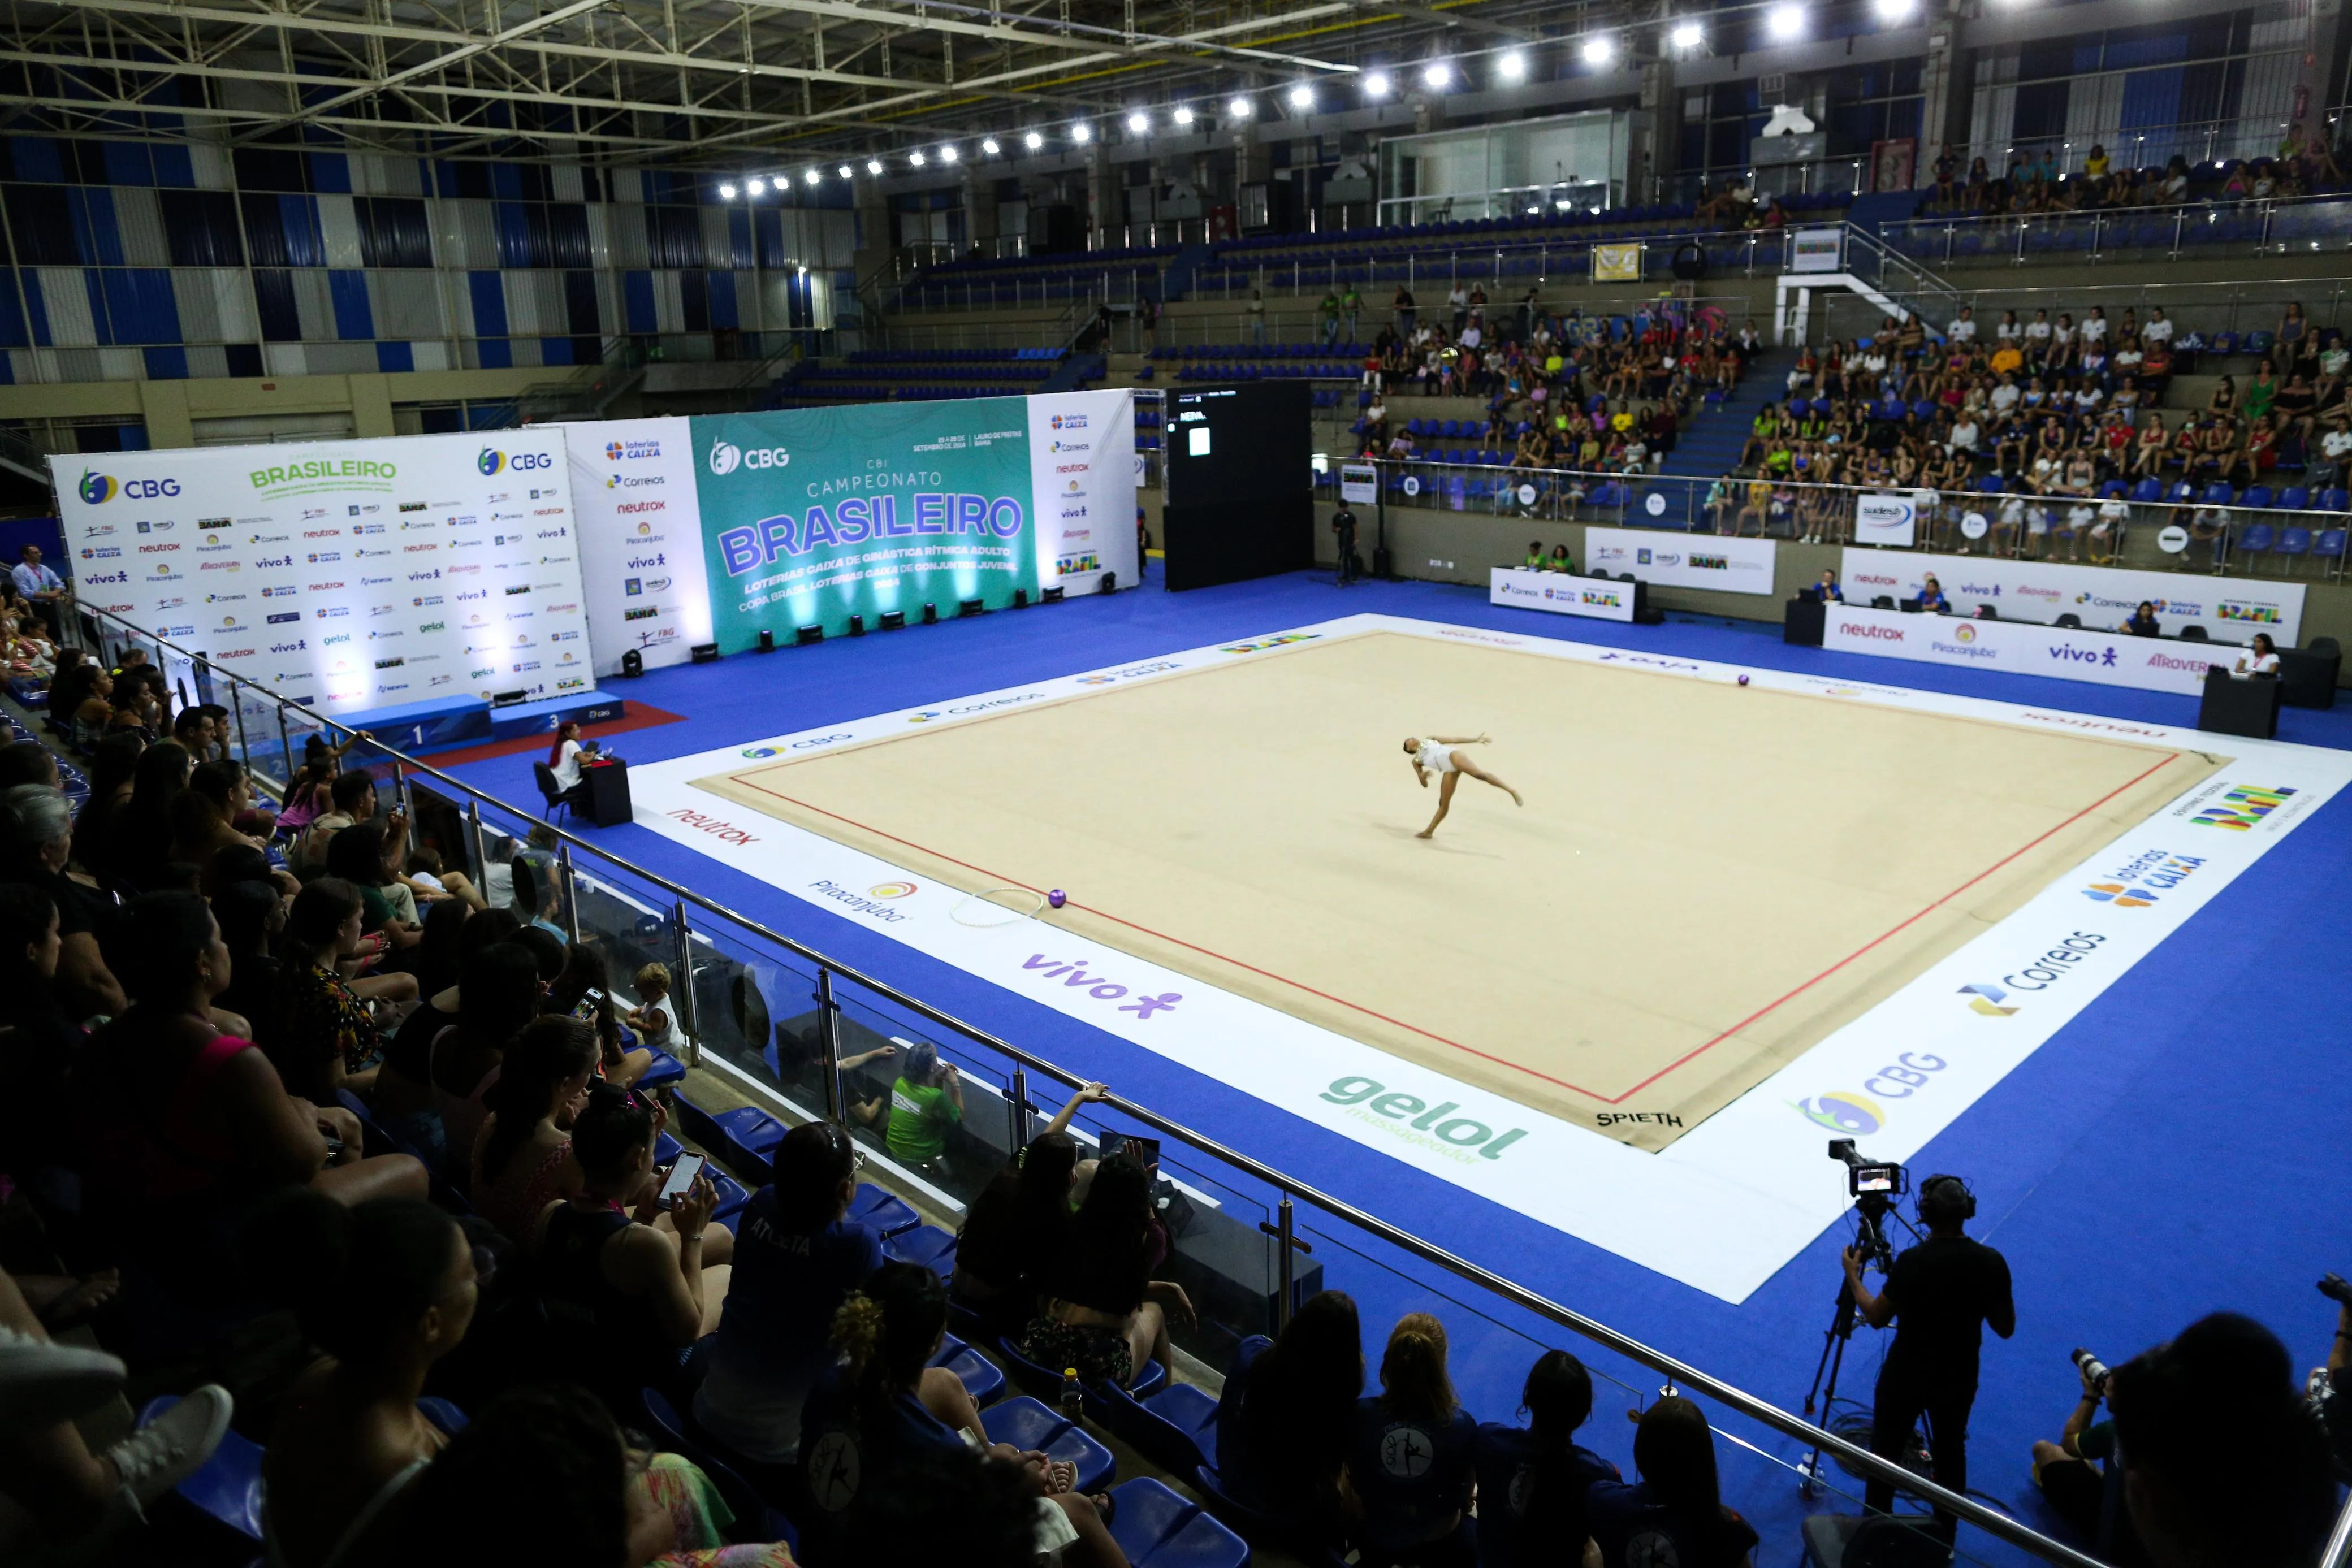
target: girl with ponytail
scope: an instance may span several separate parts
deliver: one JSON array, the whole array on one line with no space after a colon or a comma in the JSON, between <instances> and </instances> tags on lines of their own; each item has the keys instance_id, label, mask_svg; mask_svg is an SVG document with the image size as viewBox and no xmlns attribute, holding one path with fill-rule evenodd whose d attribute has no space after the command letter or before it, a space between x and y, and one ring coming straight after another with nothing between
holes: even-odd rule
<instances>
[{"instance_id":1,"label":"girl with ponytail","mask_svg":"<svg viewBox=\"0 0 2352 1568\"><path fill-rule=\"evenodd\" d=\"M1572 1441L1575 1433L1591 1413L1593 1391L1588 1369L1570 1353L1554 1348L1538 1358L1526 1379L1520 1409L1531 1418L1528 1428L1488 1422L1480 1427L1472 1450L1480 1499L1477 1542L1480 1568L1524 1568L1580 1563L1589 1533L1584 1514L1584 1497L1593 1483L1621 1480L1617 1467Z\"/></svg>"},{"instance_id":2,"label":"girl with ponytail","mask_svg":"<svg viewBox=\"0 0 2352 1568\"><path fill-rule=\"evenodd\" d=\"M996 1444L978 1452L962 1437L986 1441L977 1409L953 1373L928 1365L944 1340L948 1312L947 1289L936 1274L920 1266L889 1261L875 1271L835 1312L830 1341L841 1358L835 1380L811 1396L803 1416L802 1470L810 1499L830 1518L854 1504L865 1481L917 1462L979 1465L992 1460L1020 1465L1036 1496L1035 1543L1041 1559L1057 1552L1063 1568L1127 1568L1127 1561L1108 1529L1108 1499L1081 1497L1072 1491L1072 1466L1054 1464L1045 1454Z\"/></svg>"},{"instance_id":3,"label":"girl with ponytail","mask_svg":"<svg viewBox=\"0 0 2352 1568\"><path fill-rule=\"evenodd\" d=\"M1721 1504L1712 1430L1700 1408L1687 1398L1668 1395L1653 1403L1640 1418L1633 1451L1641 1479L1637 1485L1601 1482L1589 1489L1584 1508L1606 1568L1637 1568L1652 1563L1676 1562L1687 1568L1738 1568L1749 1563L1759 1536L1736 1511Z\"/></svg>"},{"instance_id":4,"label":"girl with ponytail","mask_svg":"<svg viewBox=\"0 0 2352 1568\"><path fill-rule=\"evenodd\" d=\"M248 1263L292 1306L306 1339L322 1354L294 1385L264 1456L264 1531L272 1568L357 1568L380 1560L398 1533L403 1496L446 1440L415 1406L433 1364L460 1343L473 1317L478 1291L477 1256L455 1219L422 1198L386 1198L347 1207L314 1193L297 1192L264 1209L247 1237Z\"/></svg>"},{"instance_id":5,"label":"girl with ponytail","mask_svg":"<svg viewBox=\"0 0 2352 1568\"><path fill-rule=\"evenodd\" d=\"M583 1103L598 1057L593 1027L567 1016L543 1016L526 1027L505 1054L499 1077L483 1094L488 1114L472 1152L470 1194L475 1209L513 1241L527 1245L550 1205L582 1189L582 1173L572 1152L570 1125Z\"/></svg>"},{"instance_id":6,"label":"girl with ponytail","mask_svg":"<svg viewBox=\"0 0 2352 1568\"><path fill-rule=\"evenodd\" d=\"M1442 1323L1428 1313L1410 1313L1400 1320L1391 1334L1381 1368L1383 1393L1360 1402L1349 1456L1349 1474L1365 1511L1358 1534L1365 1563L1378 1565L1409 1559L1426 1568L1465 1568L1475 1560L1473 1538L1464 1526L1475 1480L1470 1453L1477 1424L1456 1402L1446 1364L1447 1343Z\"/></svg>"}]
</instances>

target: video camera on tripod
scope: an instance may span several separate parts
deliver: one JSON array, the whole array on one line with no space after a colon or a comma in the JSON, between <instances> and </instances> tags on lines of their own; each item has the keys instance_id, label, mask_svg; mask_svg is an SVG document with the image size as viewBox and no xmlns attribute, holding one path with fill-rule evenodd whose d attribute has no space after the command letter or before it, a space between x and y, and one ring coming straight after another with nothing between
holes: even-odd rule
<instances>
[{"instance_id":1,"label":"video camera on tripod","mask_svg":"<svg viewBox=\"0 0 2352 1568\"><path fill-rule=\"evenodd\" d=\"M1885 1234L1885 1221L1897 1199L1910 1191L1908 1168L1898 1163L1865 1161L1858 1155L1853 1139L1830 1140L1827 1154L1847 1166L1849 1194L1853 1198L1858 1217L1858 1233L1854 1249L1867 1265L1874 1263L1884 1270L1892 1264L1893 1249Z\"/></svg>"}]
</instances>

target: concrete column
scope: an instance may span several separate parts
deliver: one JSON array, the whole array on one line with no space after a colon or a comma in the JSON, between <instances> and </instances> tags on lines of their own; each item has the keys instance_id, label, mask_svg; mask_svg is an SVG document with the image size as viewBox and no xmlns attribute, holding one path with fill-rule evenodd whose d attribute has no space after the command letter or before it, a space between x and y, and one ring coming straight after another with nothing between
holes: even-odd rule
<instances>
[{"instance_id":1,"label":"concrete column","mask_svg":"<svg viewBox=\"0 0 2352 1568\"><path fill-rule=\"evenodd\" d=\"M1093 247L1108 247L1124 218L1117 172L1109 162L1104 143L1098 139L1087 146L1085 171L1089 227Z\"/></svg>"},{"instance_id":2,"label":"concrete column","mask_svg":"<svg viewBox=\"0 0 2352 1568\"><path fill-rule=\"evenodd\" d=\"M355 434L359 437L392 436L397 434L394 422L388 376L379 372L348 376Z\"/></svg>"},{"instance_id":3,"label":"concrete column","mask_svg":"<svg viewBox=\"0 0 2352 1568\"><path fill-rule=\"evenodd\" d=\"M193 427L187 395L188 382L143 380L137 382L142 408L142 413L151 449L193 447Z\"/></svg>"},{"instance_id":4,"label":"concrete column","mask_svg":"<svg viewBox=\"0 0 2352 1568\"><path fill-rule=\"evenodd\" d=\"M993 255L999 232L995 181L993 177L967 166L962 178L962 199L967 219L967 244L979 246L983 255Z\"/></svg>"},{"instance_id":5,"label":"concrete column","mask_svg":"<svg viewBox=\"0 0 2352 1568\"><path fill-rule=\"evenodd\" d=\"M1645 205L1661 199L1658 188L1679 169L1678 136L1682 118L1680 95L1676 88L1673 60L1664 57L1642 62L1639 68L1639 104L1647 120L1635 116L1628 161L1628 202Z\"/></svg>"},{"instance_id":6,"label":"concrete column","mask_svg":"<svg viewBox=\"0 0 2352 1568\"><path fill-rule=\"evenodd\" d=\"M1922 68L1923 99L1920 143L1915 162L1914 188L1933 184L1933 167L1944 142L1963 146L1968 138L1973 86L1973 65L1962 43L1963 20L1961 0L1951 0L1930 10Z\"/></svg>"}]
</instances>

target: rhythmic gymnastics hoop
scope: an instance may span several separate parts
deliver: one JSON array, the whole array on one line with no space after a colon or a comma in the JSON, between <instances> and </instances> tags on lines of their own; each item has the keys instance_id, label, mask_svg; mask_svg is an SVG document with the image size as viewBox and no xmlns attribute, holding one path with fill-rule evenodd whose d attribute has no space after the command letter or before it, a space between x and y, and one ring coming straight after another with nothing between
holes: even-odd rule
<instances>
[{"instance_id":1,"label":"rhythmic gymnastics hoop","mask_svg":"<svg viewBox=\"0 0 2352 1568\"><path fill-rule=\"evenodd\" d=\"M1046 901L1045 895L1030 888L1006 885L987 888L966 895L951 911L951 916L957 923L976 928L994 928L1007 925L1035 915L1044 908ZM965 919L964 909L975 901L1004 912L1010 918L976 921ZM1022 910L994 901L993 894L1013 893L1036 901L1027 909Z\"/></svg>"}]
</instances>

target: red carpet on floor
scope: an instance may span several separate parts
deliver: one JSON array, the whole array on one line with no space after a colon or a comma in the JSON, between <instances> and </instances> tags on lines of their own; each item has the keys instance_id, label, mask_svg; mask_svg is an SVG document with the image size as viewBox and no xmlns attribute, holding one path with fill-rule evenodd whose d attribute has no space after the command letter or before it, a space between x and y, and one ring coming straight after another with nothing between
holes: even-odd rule
<instances>
[{"instance_id":1,"label":"red carpet on floor","mask_svg":"<svg viewBox=\"0 0 2352 1568\"><path fill-rule=\"evenodd\" d=\"M443 768L529 752L544 753L552 742L548 735L518 737L447 751L430 753L425 759L436 768ZM684 716L632 701L624 718L583 727L581 733L582 741L601 740L632 731L680 722Z\"/></svg>"}]
</instances>

